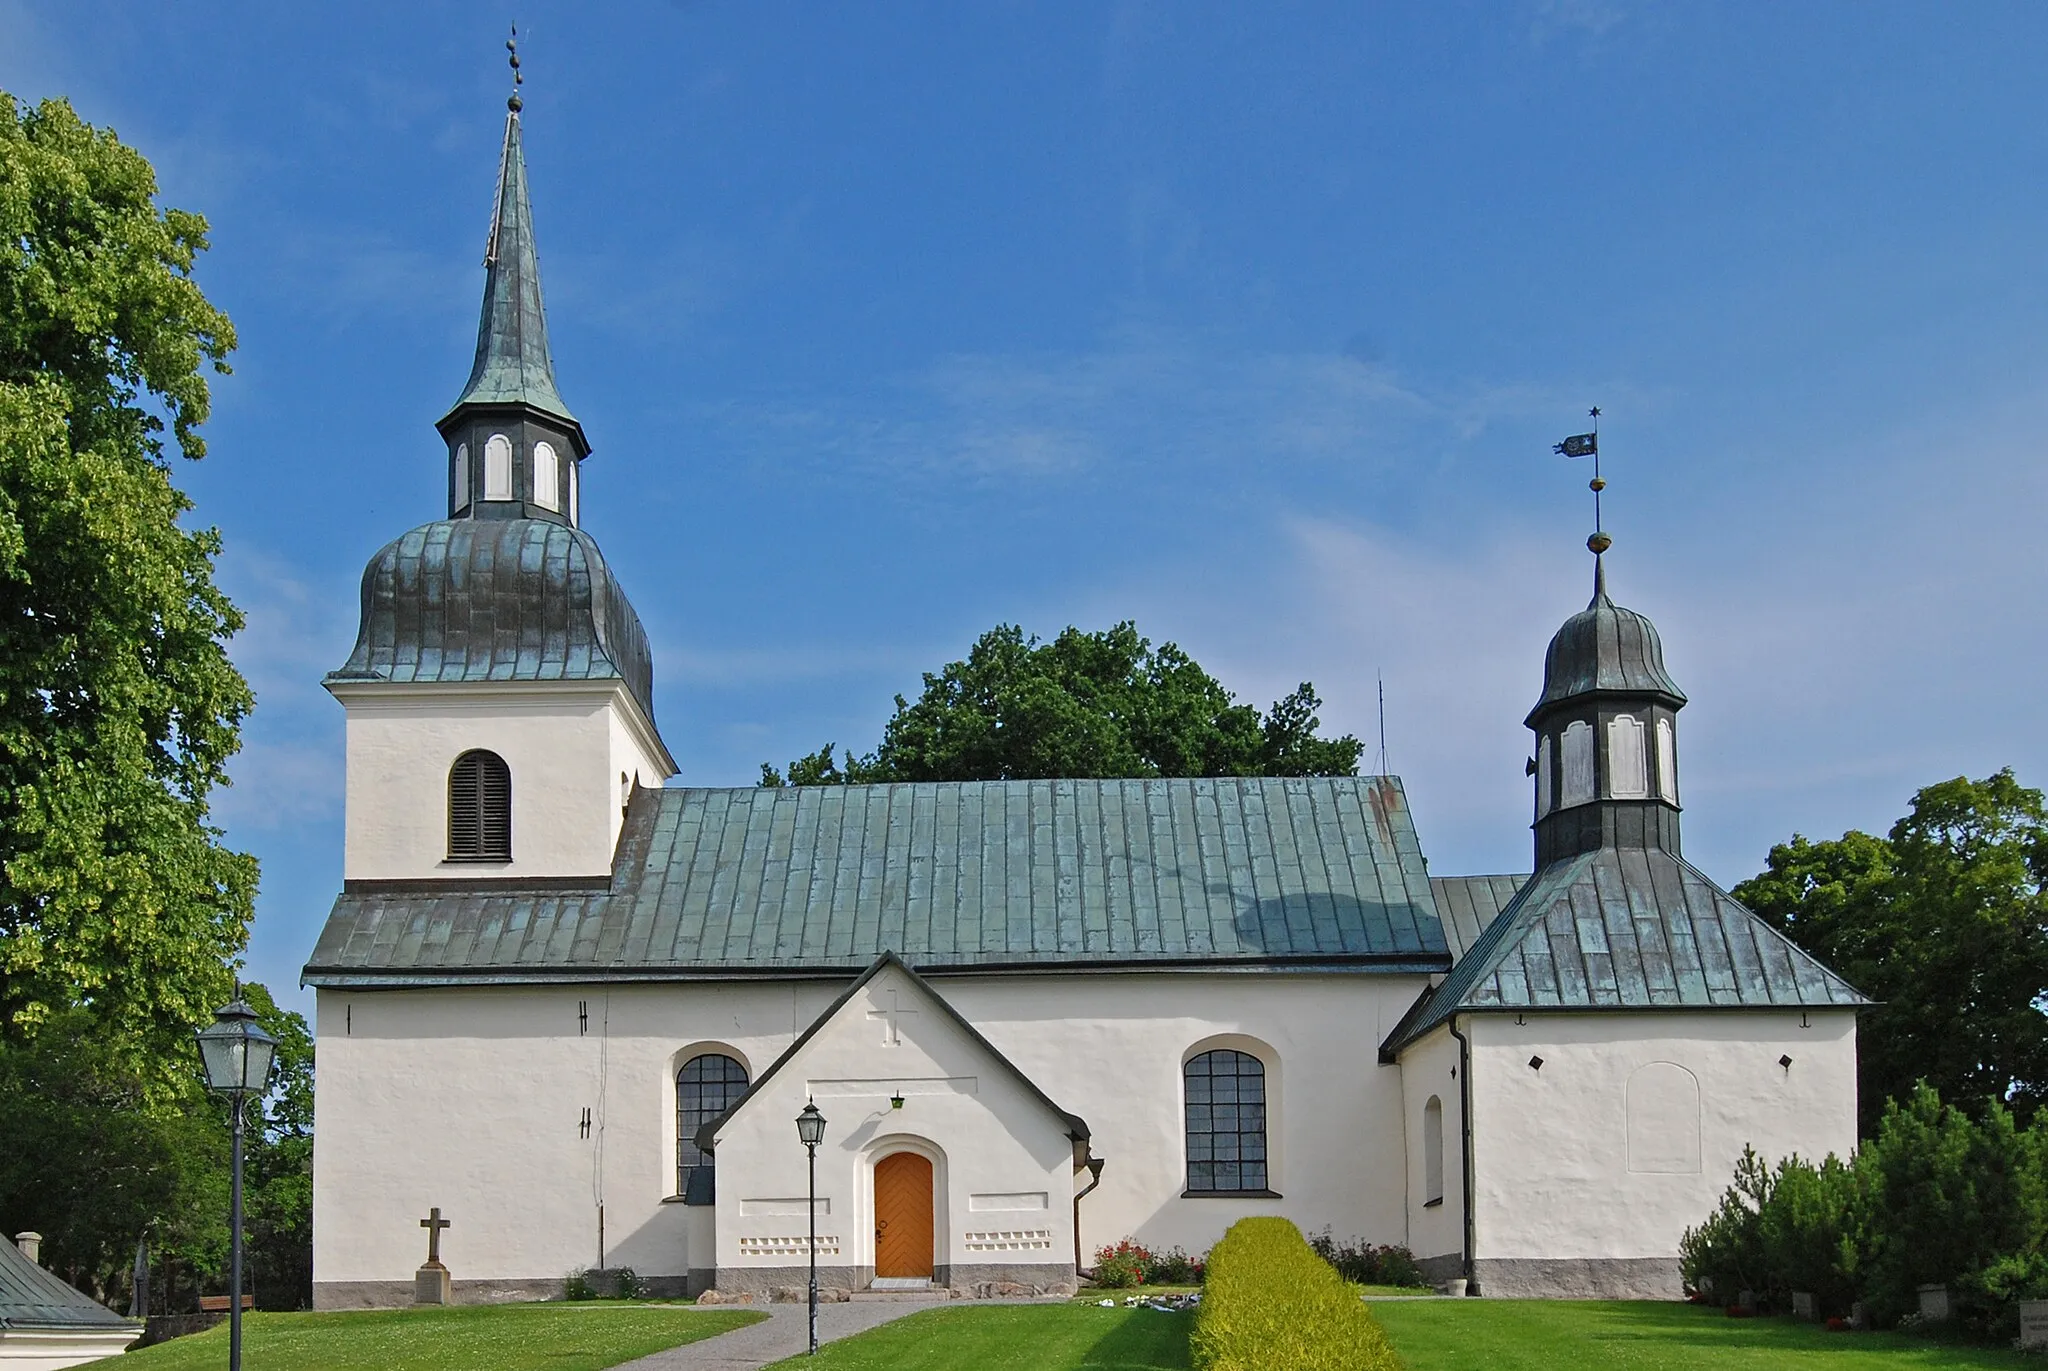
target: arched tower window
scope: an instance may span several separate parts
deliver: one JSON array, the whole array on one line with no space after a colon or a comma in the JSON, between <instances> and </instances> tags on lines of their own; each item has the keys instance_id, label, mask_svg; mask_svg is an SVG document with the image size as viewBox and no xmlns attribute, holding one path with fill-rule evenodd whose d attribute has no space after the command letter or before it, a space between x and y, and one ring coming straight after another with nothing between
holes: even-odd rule
<instances>
[{"instance_id":1,"label":"arched tower window","mask_svg":"<svg viewBox=\"0 0 2048 1371\"><path fill-rule=\"evenodd\" d=\"M1617 798L1641 798L1649 795L1643 724L1632 715L1618 714L1609 721L1608 732L1610 794Z\"/></svg>"},{"instance_id":2,"label":"arched tower window","mask_svg":"<svg viewBox=\"0 0 2048 1371\"><path fill-rule=\"evenodd\" d=\"M1540 819L1550 812L1552 805L1552 751L1550 738L1547 734L1539 737L1537 749L1536 790L1536 816Z\"/></svg>"},{"instance_id":3,"label":"arched tower window","mask_svg":"<svg viewBox=\"0 0 2048 1371\"><path fill-rule=\"evenodd\" d=\"M512 465L512 448L510 440L504 434L494 434L487 441L484 448L484 500L509 500L513 498Z\"/></svg>"},{"instance_id":4,"label":"arched tower window","mask_svg":"<svg viewBox=\"0 0 2048 1371\"><path fill-rule=\"evenodd\" d=\"M1265 1070L1262 1061L1247 1052L1218 1048L1192 1057L1184 1067L1187 1189L1192 1192L1262 1191L1268 1188Z\"/></svg>"},{"instance_id":5,"label":"arched tower window","mask_svg":"<svg viewBox=\"0 0 2048 1371\"><path fill-rule=\"evenodd\" d=\"M1589 802L1595 795L1595 752L1593 730L1587 722L1578 719L1564 729L1561 739L1562 767L1561 808Z\"/></svg>"},{"instance_id":6,"label":"arched tower window","mask_svg":"<svg viewBox=\"0 0 2048 1371\"><path fill-rule=\"evenodd\" d=\"M544 508L559 511L562 505L560 486L560 461L552 445L544 441L534 444L533 451L535 501Z\"/></svg>"},{"instance_id":7,"label":"arched tower window","mask_svg":"<svg viewBox=\"0 0 2048 1371\"><path fill-rule=\"evenodd\" d=\"M700 1128L724 1114L749 1087L746 1069L738 1060L723 1054L709 1053L690 1058L677 1073L678 1191L688 1204L713 1204L713 1158L696 1147L695 1136Z\"/></svg>"},{"instance_id":8,"label":"arched tower window","mask_svg":"<svg viewBox=\"0 0 2048 1371\"><path fill-rule=\"evenodd\" d=\"M1673 722L1668 718L1659 718L1655 730L1657 754L1658 789L1660 798L1674 805L1678 803L1676 779L1676 760L1674 730Z\"/></svg>"},{"instance_id":9,"label":"arched tower window","mask_svg":"<svg viewBox=\"0 0 2048 1371\"><path fill-rule=\"evenodd\" d=\"M580 463L573 460L568 463L568 513L569 521L572 526L580 526Z\"/></svg>"},{"instance_id":10,"label":"arched tower window","mask_svg":"<svg viewBox=\"0 0 2048 1371\"><path fill-rule=\"evenodd\" d=\"M508 767L501 757L488 750L472 750L459 756L449 774L448 853L450 860L509 860L511 856L511 781Z\"/></svg>"},{"instance_id":11,"label":"arched tower window","mask_svg":"<svg viewBox=\"0 0 2048 1371\"><path fill-rule=\"evenodd\" d=\"M1426 1103L1423 1113L1423 1141L1425 1206L1440 1205L1444 1196L1444 1161L1443 1106L1440 1098L1432 1095Z\"/></svg>"},{"instance_id":12,"label":"arched tower window","mask_svg":"<svg viewBox=\"0 0 2048 1371\"><path fill-rule=\"evenodd\" d=\"M458 445L454 458L452 511L458 514L470 505L470 482L468 449L466 442Z\"/></svg>"}]
</instances>

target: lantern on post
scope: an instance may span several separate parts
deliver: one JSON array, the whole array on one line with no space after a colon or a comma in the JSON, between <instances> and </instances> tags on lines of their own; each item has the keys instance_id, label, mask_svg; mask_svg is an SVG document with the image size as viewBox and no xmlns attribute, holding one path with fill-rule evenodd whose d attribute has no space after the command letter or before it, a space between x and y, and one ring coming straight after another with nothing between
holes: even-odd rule
<instances>
[{"instance_id":1,"label":"lantern on post","mask_svg":"<svg viewBox=\"0 0 2048 1371\"><path fill-rule=\"evenodd\" d=\"M229 1098L232 1120L232 1154L229 1315L230 1319L229 1371L240 1371L243 1250L242 1176L246 1101L252 1096L260 1098L267 1090L277 1041L261 1027L256 1014L242 998L238 984L235 1000L215 1013L215 1023L196 1032L207 1087Z\"/></svg>"}]
</instances>

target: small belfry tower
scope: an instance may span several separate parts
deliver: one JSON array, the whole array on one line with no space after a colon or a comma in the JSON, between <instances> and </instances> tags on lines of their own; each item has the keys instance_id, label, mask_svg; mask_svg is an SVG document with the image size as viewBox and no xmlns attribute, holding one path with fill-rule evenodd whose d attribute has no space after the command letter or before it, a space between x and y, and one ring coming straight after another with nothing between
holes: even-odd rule
<instances>
[{"instance_id":1,"label":"small belfry tower","mask_svg":"<svg viewBox=\"0 0 2048 1371\"><path fill-rule=\"evenodd\" d=\"M1680 856L1675 715L1687 700L1664 666L1660 637L1648 617L1616 605L1607 594L1603 555L1613 544L1601 525L1599 497L1606 484L1598 469L1597 432L1567 440L1594 458L1595 531L1586 542L1594 557L1594 592L1588 607L1560 626L1547 648L1542 695L1524 722L1535 732L1535 868L1603 847L1652 848Z\"/></svg>"},{"instance_id":2,"label":"small belfry tower","mask_svg":"<svg viewBox=\"0 0 2048 1371\"><path fill-rule=\"evenodd\" d=\"M642 623L581 521L581 469L591 450L582 426L562 401L553 375L523 154L517 50L508 42L514 74L485 263L487 273L474 365L460 396L437 425L447 450L448 517L416 527L380 550L364 571L360 636L346 664L323 682L347 711L345 880L353 881L607 879L626 804L635 785L659 785L677 770L653 720L652 656Z\"/></svg>"}]
</instances>

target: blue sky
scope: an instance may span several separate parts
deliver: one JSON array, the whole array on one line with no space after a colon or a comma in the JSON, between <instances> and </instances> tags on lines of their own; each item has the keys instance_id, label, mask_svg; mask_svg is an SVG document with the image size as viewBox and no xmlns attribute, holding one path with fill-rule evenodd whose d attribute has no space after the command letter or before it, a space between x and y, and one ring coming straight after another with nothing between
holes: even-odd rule
<instances>
[{"instance_id":1,"label":"blue sky","mask_svg":"<svg viewBox=\"0 0 2048 1371\"><path fill-rule=\"evenodd\" d=\"M523 5L527 149L560 389L594 440L583 508L655 640L659 722L689 784L738 784L826 741L871 747L895 695L1001 620L1043 633L1134 618L1261 705L1310 678L1332 728L1370 734L1383 673L1389 746L1438 872L1527 869L1526 732L1547 636L1588 594L1586 470L1549 452L1601 404L1615 596L1655 618L1690 704L1680 723L1688 856L1725 883L1753 874L1773 840L1887 826L1922 783L2006 766L2048 784L2040 541L2048 372L2048 8L2021 5L1494 3ZM213 6L0 0L0 88L29 99L60 93L153 159L166 203L205 213L215 234L200 280L241 331L235 374L219 383L208 458L178 476L227 541L220 574L250 616L234 652L260 699L219 818L264 864L251 974L290 987L340 880L341 712L317 682L348 655L361 565L386 539L441 512L444 452L432 428L468 373L505 88L502 11L457 5Z\"/></svg>"}]
</instances>

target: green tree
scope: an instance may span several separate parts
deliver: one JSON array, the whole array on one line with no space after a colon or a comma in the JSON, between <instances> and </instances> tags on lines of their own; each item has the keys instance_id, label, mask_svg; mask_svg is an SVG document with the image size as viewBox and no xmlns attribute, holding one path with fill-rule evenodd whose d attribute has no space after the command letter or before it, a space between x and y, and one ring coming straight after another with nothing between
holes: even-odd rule
<instances>
[{"instance_id":1,"label":"green tree","mask_svg":"<svg viewBox=\"0 0 2048 1371\"><path fill-rule=\"evenodd\" d=\"M1048 643L1002 624L982 635L965 659L923 676L923 694L914 703L899 695L879 747L867 756L835 764L833 744L791 763L786 772L762 765L762 786L899 781L1027 779L1067 777L1318 776L1355 774L1363 745L1353 736L1318 737L1320 700L1307 682L1264 713L1236 698L1172 642L1154 646L1126 621L1104 632L1086 633L1070 626Z\"/></svg>"},{"instance_id":2,"label":"green tree","mask_svg":"<svg viewBox=\"0 0 2048 1371\"><path fill-rule=\"evenodd\" d=\"M1908 1100L1923 1079L1960 1107L1979 1110L1989 1101L2002 1101L2024 1122L2048 1099L2048 820L2041 792L2021 786L2008 769L1981 781L1958 778L1923 788L1886 839L1852 831L1837 840L1814 841L1798 836L1772 849L1765 872L1735 887L1735 896L1881 1004L1860 1016L1859 1041L1862 1134L1873 1137L1889 1100Z\"/></svg>"},{"instance_id":3,"label":"green tree","mask_svg":"<svg viewBox=\"0 0 2048 1371\"><path fill-rule=\"evenodd\" d=\"M197 459L209 403L207 371L225 372L234 331L191 279L207 226L197 215L155 206L156 179L145 158L56 99L26 111L0 93L0 1036L19 1042L83 1004L111 1043L165 1080L173 1042L230 993L229 960L245 945L256 879L254 860L225 848L207 816L252 697L223 647L243 621L212 579L218 533L179 526L192 504L171 482L171 451Z\"/></svg>"},{"instance_id":4,"label":"green tree","mask_svg":"<svg viewBox=\"0 0 2048 1371\"><path fill-rule=\"evenodd\" d=\"M308 1024L300 1014L279 1008L263 984L244 984L243 993L265 1029L278 1040L273 1088L260 1111L252 1110L247 1122L245 1180L250 1284L258 1306L267 1309L310 1309L312 1293L312 1165L314 1086L314 1043Z\"/></svg>"}]
</instances>

